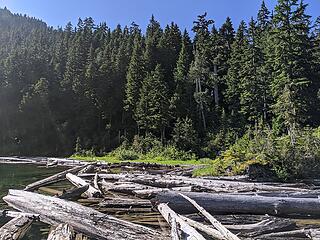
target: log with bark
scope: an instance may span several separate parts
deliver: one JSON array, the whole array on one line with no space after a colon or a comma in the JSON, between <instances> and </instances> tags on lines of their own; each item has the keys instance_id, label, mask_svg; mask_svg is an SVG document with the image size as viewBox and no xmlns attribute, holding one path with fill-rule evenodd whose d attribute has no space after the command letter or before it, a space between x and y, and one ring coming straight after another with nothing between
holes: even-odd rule
<instances>
[{"instance_id":1,"label":"log with bark","mask_svg":"<svg viewBox=\"0 0 320 240\"><path fill-rule=\"evenodd\" d=\"M50 225L54 225L67 222L71 226L73 227L75 231L83 233L90 237L103 240L106 239L131 240L135 239L148 240L167 239L166 236L161 236L159 232L146 227L128 222L99 212L95 210L76 203L49 196L18 190L9 190L9 194L3 198L8 205L18 210L32 214L39 214L41 221Z\"/></svg>"},{"instance_id":2,"label":"log with bark","mask_svg":"<svg viewBox=\"0 0 320 240\"><path fill-rule=\"evenodd\" d=\"M238 195L224 194L202 193L195 193L185 193L183 194L195 200L199 205L203 206L206 210L212 214L255 214L262 215L266 214L280 216L320 216L320 199L306 198L286 198L272 197L254 196ZM173 192L160 193L151 201L155 204L160 203L169 203L170 208L181 214L190 214L198 212L191 204L178 193L171 191Z\"/></svg>"},{"instance_id":3,"label":"log with bark","mask_svg":"<svg viewBox=\"0 0 320 240\"><path fill-rule=\"evenodd\" d=\"M24 216L20 215L22 216L18 216L13 219L0 228L0 239L3 240L15 240L22 239L31 226L31 225L33 221L31 218Z\"/></svg>"}]
</instances>

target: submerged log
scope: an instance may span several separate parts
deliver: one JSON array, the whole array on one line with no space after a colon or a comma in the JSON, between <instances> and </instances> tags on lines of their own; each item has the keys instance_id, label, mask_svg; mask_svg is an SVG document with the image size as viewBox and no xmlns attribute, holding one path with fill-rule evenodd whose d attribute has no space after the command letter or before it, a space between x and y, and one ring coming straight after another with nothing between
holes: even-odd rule
<instances>
[{"instance_id":1,"label":"submerged log","mask_svg":"<svg viewBox=\"0 0 320 240\"><path fill-rule=\"evenodd\" d=\"M18 216L10 221L0 228L0 239L3 240L17 240L22 238L29 229L33 221L33 220L27 217L23 216Z\"/></svg>"},{"instance_id":2,"label":"submerged log","mask_svg":"<svg viewBox=\"0 0 320 240\"><path fill-rule=\"evenodd\" d=\"M77 166L75 167L56 174L47 178L41 180L33 183L26 186L24 190L27 191L33 191L43 186L58 182L63 180L66 178L66 174L71 173L75 173L84 168L83 166Z\"/></svg>"},{"instance_id":3,"label":"submerged log","mask_svg":"<svg viewBox=\"0 0 320 240\"><path fill-rule=\"evenodd\" d=\"M273 197L253 196L239 195L223 194L201 193L185 193L183 194L191 198L206 209L210 214L251 214L262 215L266 214L280 216L289 216L293 215L306 216L320 216L320 200L311 198L281 198ZM169 206L175 211L181 214L186 214L197 213L196 209L192 207L192 204L181 196L176 192L159 193L156 198L152 199L152 203L169 203Z\"/></svg>"},{"instance_id":4,"label":"submerged log","mask_svg":"<svg viewBox=\"0 0 320 240\"><path fill-rule=\"evenodd\" d=\"M52 229L47 239L48 240L72 240L74 235L74 232L72 227L67 224L59 224L59 225Z\"/></svg>"},{"instance_id":5,"label":"submerged log","mask_svg":"<svg viewBox=\"0 0 320 240\"><path fill-rule=\"evenodd\" d=\"M45 223L52 225L60 224L66 222L73 227L75 231L83 233L90 237L100 240L111 239L125 240L126 239L131 240L135 239L148 240L161 240L168 239L164 236L161 236L159 232L140 225L134 224L99 212L95 210L76 203L52 197L24 191L16 190L9 190L9 194L2 199L10 206L21 211L40 215L40 220Z\"/></svg>"},{"instance_id":6,"label":"submerged log","mask_svg":"<svg viewBox=\"0 0 320 240\"><path fill-rule=\"evenodd\" d=\"M89 185L88 189L85 192L86 195L91 198L100 197L101 195L101 194L100 190L97 189L90 185L84 180L79 177L76 176L70 173L68 173L67 175L66 173L66 178L74 185L78 187L83 187Z\"/></svg>"}]
</instances>

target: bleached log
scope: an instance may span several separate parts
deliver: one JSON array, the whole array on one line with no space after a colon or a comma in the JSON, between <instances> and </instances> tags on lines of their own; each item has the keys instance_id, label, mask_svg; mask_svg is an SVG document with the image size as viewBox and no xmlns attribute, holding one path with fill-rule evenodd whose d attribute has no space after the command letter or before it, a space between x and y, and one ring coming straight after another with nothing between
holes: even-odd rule
<instances>
[{"instance_id":1,"label":"bleached log","mask_svg":"<svg viewBox=\"0 0 320 240\"><path fill-rule=\"evenodd\" d=\"M26 186L24 190L27 191L33 191L43 186L58 182L63 180L66 178L66 174L71 173L75 173L84 168L83 166L77 166L75 167L56 174L47 178L41 180L33 183Z\"/></svg>"},{"instance_id":2,"label":"bleached log","mask_svg":"<svg viewBox=\"0 0 320 240\"><path fill-rule=\"evenodd\" d=\"M318 238L315 234L317 232L319 232L319 229L298 229L300 230L295 230L291 231L283 232L272 233L258 236L257 239L261 240L278 239L297 239L310 238L314 240L319 240L319 236Z\"/></svg>"},{"instance_id":3,"label":"bleached log","mask_svg":"<svg viewBox=\"0 0 320 240\"><path fill-rule=\"evenodd\" d=\"M84 180L79 177L74 175L70 173L68 173L67 175L66 173L66 178L74 185L77 187L83 187L87 185L89 185L89 187L87 191L84 193L89 197L99 197L101 196L101 192L97 189L90 185Z\"/></svg>"},{"instance_id":4,"label":"bleached log","mask_svg":"<svg viewBox=\"0 0 320 240\"><path fill-rule=\"evenodd\" d=\"M10 221L0 228L0 239L3 240L17 240L23 238L26 233L30 228L33 221L33 220L27 217L23 216L18 216Z\"/></svg>"},{"instance_id":5,"label":"bleached log","mask_svg":"<svg viewBox=\"0 0 320 240\"><path fill-rule=\"evenodd\" d=\"M59 225L53 228L50 233L47 239L48 240L73 240L74 232L72 227L67 224L59 224Z\"/></svg>"},{"instance_id":6,"label":"bleached log","mask_svg":"<svg viewBox=\"0 0 320 240\"><path fill-rule=\"evenodd\" d=\"M180 195L191 203L201 214L207 218L210 222L225 238L229 240L240 240L236 235L231 232L226 228L216 219L202 207L195 201L187 196L183 194L180 193Z\"/></svg>"},{"instance_id":7,"label":"bleached log","mask_svg":"<svg viewBox=\"0 0 320 240\"><path fill-rule=\"evenodd\" d=\"M239 192L262 191L274 192L279 191L305 192L306 193L311 191L305 188L299 188L288 186L283 186L274 184L245 182L235 181L217 180L213 180L201 178L193 178L181 176L167 175L158 175L136 174L99 174L99 177L106 180L117 180L147 185L155 187L166 188L192 186L201 188L201 189L213 192L226 192L224 193L233 192L231 193ZM93 174L85 175L80 175L81 177L90 176L94 176Z\"/></svg>"},{"instance_id":8,"label":"bleached log","mask_svg":"<svg viewBox=\"0 0 320 240\"><path fill-rule=\"evenodd\" d=\"M206 225L203 224L188 218L181 215L179 216L187 223L191 226L197 229L202 232L206 233L209 236L213 237L214 239L221 240L226 240L226 238L218 231L210 226Z\"/></svg>"},{"instance_id":9,"label":"bleached log","mask_svg":"<svg viewBox=\"0 0 320 240\"><path fill-rule=\"evenodd\" d=\"M118 208L133 208L131 207L147 208L145 207L151 208L152 206L151 202L148 200L135 199L121 198L112 198L106 199L106 198L101 202L99 204L100 207L104 207L113 208L111 207Z\"/></svg>"},{"instance_id":10,"label":"bleached log","mask_svg":"<svg viewBox=\"0 0 320 240\"><path fill-rule=\"evenodd\" d=\"M128 222L99 212L91 208L86 207L76 203L49 196L18 190L9 190L9 194L3 198L8 205L20 211L32 214L39 214L41 221L50 225L55 225L68 222L67 223L74 228L75 231L86 234L89 237L95 238L99 240L113 239L122 240L132 240L136 239L147 240L163 240L168 239L164 236L161 236L159 232L146 227Z\"/></svg>"},{"instance_id":11,"label":"bleached log","mask_svg":"<svg viewBox=\"0 0 320 240\"><path fill-rule=\"evenodd\" d=\"M179 234L179 230L177 224L176 219L172 218L171 223L171 240L180 240Z\"/></svg>"},{"instance_id":12,"label":"bleached log","mask_svg":"<svg viewBox=\"0 0 320 240\"><path fill-rule=\"evenodd\" d=\"M173 211L169 208L167 204L159 204L157 208L161 214L165 219L168 223L170 226L172 222L172 219L175 219L176 223L178 223L180 226L181 231L186 235L186 239L189 240L205 240L205 239L199 232L189 225L183 220Z\"/></svg>"}]
</instances>

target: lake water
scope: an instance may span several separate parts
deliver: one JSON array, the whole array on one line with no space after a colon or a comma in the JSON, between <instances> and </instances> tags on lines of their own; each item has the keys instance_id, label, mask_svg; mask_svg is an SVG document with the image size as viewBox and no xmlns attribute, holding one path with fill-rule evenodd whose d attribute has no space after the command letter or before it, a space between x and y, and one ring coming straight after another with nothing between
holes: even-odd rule
<instances>
[{"instance_id":1,"label":"lake water","mask_svg":"<svg viewBox=\"0 0 320 240\"><path fill-rule=\"evenodd\" d=\"M41 167L33 165L25 164L22 165L18 164L0 164L0 209L6 209L7 205L2 201L2 197L6 195L9 189L23 189L26 185L54 174L63 170L62 168L49 168ZM31 231L28 232L28 236L24 237L23 240L38 240L47 239L48 226L41 224L33 224ZM6 222L11 219L5 219L0 217L0 226Z\"/></svg>"}]
</instances>

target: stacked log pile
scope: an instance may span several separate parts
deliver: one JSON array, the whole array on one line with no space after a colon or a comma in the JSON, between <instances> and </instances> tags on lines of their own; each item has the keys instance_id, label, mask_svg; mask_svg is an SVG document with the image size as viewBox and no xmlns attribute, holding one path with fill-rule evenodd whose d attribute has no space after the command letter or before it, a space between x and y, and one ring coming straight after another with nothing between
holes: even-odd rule
<instances>
[{"instance_id":1,"label":"stacked log pile","mask_svg":"<svg viewBox=\"0 0 320 240\"><path fill-rule=\"evenodd\" d=\"M147 239L199 239L237 240L242 239L320 239L320 222L315 224L303 224L295 219L318 219L320 215L320 191L309 184L292 184L249 182L239 178L194 178L190 176L191 167L186 168L179 166L172 167L154 164L132 163L109 164L97 163L77 166L26 186L24 190L10 190L4 201L18 212L5 211L1 214L12 219L0 228L0 239L21 239L34 221L40 221L53 227L47 239ZM60 181L67 181L73 186L63 190L56 190L50 185ZM120 169L122 173L115 174Z\"/></svg>"}]
</instances>

